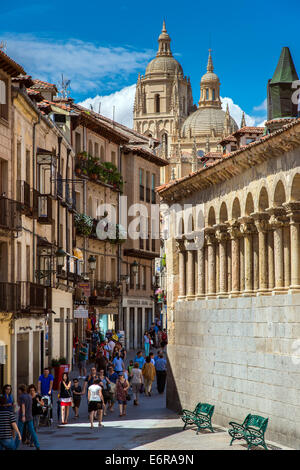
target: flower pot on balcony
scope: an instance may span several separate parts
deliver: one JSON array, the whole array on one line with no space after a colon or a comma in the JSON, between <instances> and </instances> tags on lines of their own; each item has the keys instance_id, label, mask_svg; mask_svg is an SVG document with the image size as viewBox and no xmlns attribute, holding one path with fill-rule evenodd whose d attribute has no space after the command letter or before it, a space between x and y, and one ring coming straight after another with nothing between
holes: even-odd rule
<instances>
[{"instance_id":1,"label":"flower pot on balcony","mask_svg":"<svg viewBox=\"0 0 300 470\"><path fill-rule=\"evenodd\" d=\"M96 180L98 179L98 175L95 173L91 173L90 176L91 179Z\"/></svg>"},{"instance_id":2,"label":"flower pot on balcony","mask_svg":"<svg viewBox=\"0 0 300 470\"><path fill-rule=\"evenodd\" d=\"M75 171L76 175L80 176L82 172L82 169L80 167L76 167L78 168L75 168Z\"/></svg>"}]
</instances>

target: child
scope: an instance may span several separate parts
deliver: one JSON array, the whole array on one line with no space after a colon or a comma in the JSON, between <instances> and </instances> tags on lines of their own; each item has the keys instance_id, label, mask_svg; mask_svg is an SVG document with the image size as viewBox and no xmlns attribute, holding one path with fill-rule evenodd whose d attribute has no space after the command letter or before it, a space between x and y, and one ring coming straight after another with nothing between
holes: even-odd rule
<instances>
[{"instance_id":1,"label":"child","mask_svg":"<svg viewBox=\"0 0 300 470\"><path fill-rule=\"evenodd\" d=\"M80 405L82 392L82 389L77 378L76 377L73 381L73 385L71 388L72 393L73 397L73 409L75 414L75 418L79 418L79 414L78 413Z\"/></svg>"},{"instance_id":2,"label":"child","mask_svg":"<svg viewBox=\"0 0 300 470\"><path fill-rule=\"evenodd\" d=\"M131 380L131 372L134 366L133 360L130 360L129 366L127 368L129 380L130 383Z\"/></svg>"}]
</instances>

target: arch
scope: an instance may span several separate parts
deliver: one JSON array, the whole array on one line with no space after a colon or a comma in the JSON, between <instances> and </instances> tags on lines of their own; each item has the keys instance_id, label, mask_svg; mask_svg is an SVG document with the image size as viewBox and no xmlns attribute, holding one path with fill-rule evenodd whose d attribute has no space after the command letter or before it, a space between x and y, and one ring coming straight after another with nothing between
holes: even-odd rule
<instances>
[{"instance_id":1,"label":"arch","mask_svg":"<svg viewBox=\"0 0 300 470\"><path fill-rule=\"evenodd\" d=\"M250 216L250 214L254 212L254 204L252 194L249 192L246 199L245 210L245 214L246 216Z\"/></svg>"},{"instance_id":2,"label":"arch","mask_svg":"<svg viewBox=\"0 0 300 470\"><path fill-rule=\"evenodd\" d=\"M259 196L258 205L258 209L259 211L263 211L267 209L269 206L269 199L267 190L265 186L264 185L261 189Z\"/></svg>"},{"instance_id":3,"label":"arch","mask_svg":"<svg viewBox=\"0 0 300 470\"><path fill-rule=\"evenodd\" d=\"M241 217L241 211L239 199L236 197L234 200L232 207L232 219L239 219L237 218Z\"/></svg>"},{"instance_id":4,"label":"arch","mask_svg":"<svg viewBox=\"0 0 300 470\"><path fill-rule=\"evenodd\" d=\"M226 203L223 201L220 208L219 219L220 219L220 223L225 223L228 219L228 213Z\"/></svg>"},{"instance_id":5,"label":"arch","mask_svg":"<svg viewBox=\"0 0 300 470\"><path fill-rule=\"evenodd\" d=\"M97 158L99 158L99 144L96 142L95 141L94 148L94 156Z\"/></svg>"},{"instance_id":6,"label":"arch","mask_svg":"<svg viewBox=\"0 0 300 470\"><path fill-rule=\"evenodd\" d=\"M211 206L208 213L208 226L212 226L216 224L216 220L214 207L212 206Z\"/></svg>"},{"instance_id":7,"label":"arch","mask_svg":"<svg viewBox=\"0 0 300 470\"><path fill-rule=\"evenodd\" d=\"M280 180L279 180L276 185L274 192L274 199L273 197L275 207L280 207L286 200L286 194L284 186L282 181Z\"/></svg>"},{"instance_id":8,"label":"arch","mask_svg":"<svg viewBox=\"0 0 300 470\"><path fill-rule=\"evenodd\" d=\"M291 188L291 200L294 201L300 201L300 174L298 173L294 176Z\"/></svg>"}]
</instances>

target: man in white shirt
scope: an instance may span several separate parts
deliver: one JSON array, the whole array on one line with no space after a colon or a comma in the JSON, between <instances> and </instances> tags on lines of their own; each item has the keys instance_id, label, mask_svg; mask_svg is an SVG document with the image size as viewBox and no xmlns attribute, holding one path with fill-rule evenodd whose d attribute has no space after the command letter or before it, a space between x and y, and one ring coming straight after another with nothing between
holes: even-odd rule
<instances>
[{"instance_id":1,"label":"man in white shirt","mask_svg":"<svg viewBox=\"0 0 300 470\"><path fill-rule=\"evenodd\" d=\"M115 347L115 343L111 338L108 344L108 345L110 349L110 355L112 359L113 356L113 352Z\"/></svg>"},{"instance_id":2,"label":"man in white shirt","mask_svg":"<svg viewBox=\"0 0 300 470\"><path fill-rule=\"evenodd\" d=\"M103 427L102 421L103 413L103 407L104 401L102 393L102 389L100 385L100 379L98 378L96 379L95 379L93 384L89 386L88 391L88 409L91 428L93 428L94 412L98 412L98 427Z\"/></svg>"}]
</instances>

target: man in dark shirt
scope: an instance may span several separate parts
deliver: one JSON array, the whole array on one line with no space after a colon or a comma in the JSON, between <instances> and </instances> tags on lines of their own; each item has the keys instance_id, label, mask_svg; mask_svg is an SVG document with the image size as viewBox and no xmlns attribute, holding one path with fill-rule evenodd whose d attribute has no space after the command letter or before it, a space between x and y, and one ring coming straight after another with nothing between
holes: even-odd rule
<instances>
[{"instance_id":1,"label":"man in dark shirt","mask_svg":"<svg viewBox=\"0 0 300 470\"><path fill-rule=\"evenodd\" d=\"M15 442L12 435L12 429L16 432L21 441L21 435L16 424L15 414L7 406L7 400L5 396L1 395L0 398L0 450L15 450Z\"/></svg>"},{"instance_id":2,"label":"man in dark shirt","mask_svg":"<svg viewBox=\"0 0 300 470\"><path fill-rule=\"evenodd\" d=\"M26 422L28 431L37 450L40 450L40 447L33 423L32 408L32 398L26 391L26 386L22 384L18 388L18 403L20 407L18 421L18 426L21 436ZM18 435L15 440L15 444L16 450L19 446L20 440Z\"/></svg>"},{"instance_id":3,"label":"man in dark shirt","mask_svg":"<svg viewBox=\"0 0 300 470\"><path fill-rule=\"evenodd\" d=\"M157 360L156 359L155 364L157 379L157 389L159 394L163 394L165 387L166 379L167 371L166 373L167 368L167 364L166 360L163 355L163 353L160 353Z\"/></svg>"}]
</instances>

